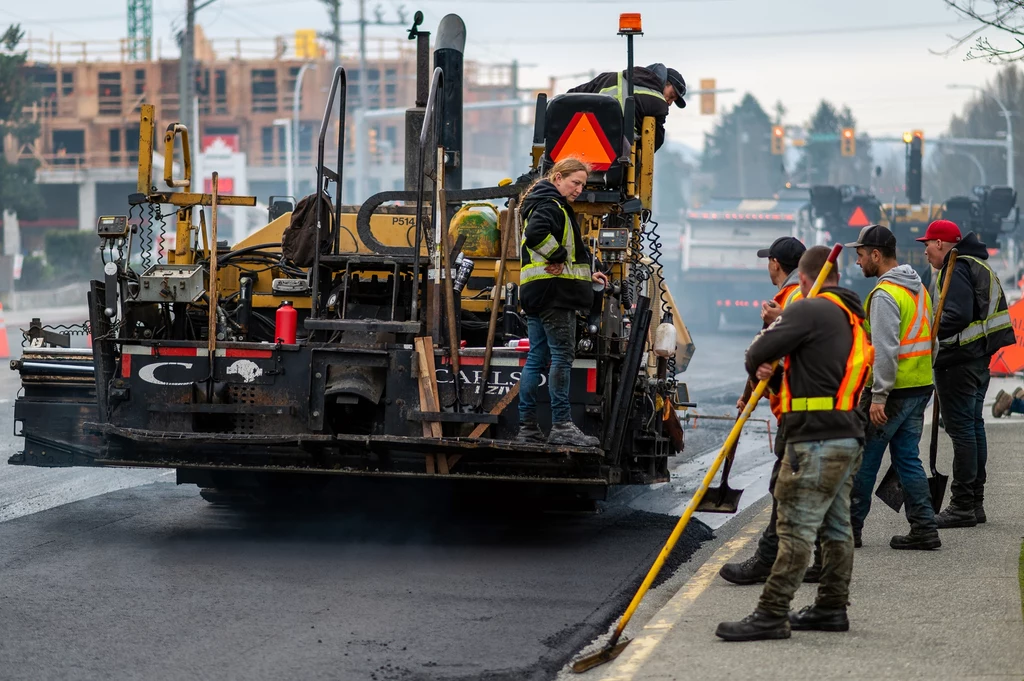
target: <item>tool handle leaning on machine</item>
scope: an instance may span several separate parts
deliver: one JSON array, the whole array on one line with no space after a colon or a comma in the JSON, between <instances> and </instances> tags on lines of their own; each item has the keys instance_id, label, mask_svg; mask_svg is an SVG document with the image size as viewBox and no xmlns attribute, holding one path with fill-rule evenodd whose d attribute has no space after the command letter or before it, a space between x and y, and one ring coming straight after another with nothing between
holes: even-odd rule
<instances>
[{"instance_id":1,"label":"tool handle leaning on machine","mask_svg":"<svg viewBox=\"0 0 1024 681\"><path fill-rule=\"evenodd\" d=\"M619 622L608 644L597 653L579 660L573 664L573 671L580 673L612 659L625 647L626 641L619 645L619 640L625 628L677 543L693 514L720 468L735 446L744 423L750 416L767 387L768 379L758 382L752 393L750 398L699 486ZM843 247L836 243L806 298L815 297L834 267ZM779 364L775 361L773 368Z\"/></svg>"},{"instance_id":2,"label":"tool handle leaning on machine","mask_svg":"<svg viewBox=\"0 0 1024 681\"><path fill-rule=\"evenodd\" d=\"M944 306L950 283L952 279L958 254L958 250L954 247L950 252L946 272L946 276L943 281L932 327L933 337L937 345L938 339L938 330L943 312ZM937 391L933 391L933 407L929 448L929 460L930 472L934 477L937 473L936 465L937 457L938 432L940 411Z\"/></svg>"}]
</instances>

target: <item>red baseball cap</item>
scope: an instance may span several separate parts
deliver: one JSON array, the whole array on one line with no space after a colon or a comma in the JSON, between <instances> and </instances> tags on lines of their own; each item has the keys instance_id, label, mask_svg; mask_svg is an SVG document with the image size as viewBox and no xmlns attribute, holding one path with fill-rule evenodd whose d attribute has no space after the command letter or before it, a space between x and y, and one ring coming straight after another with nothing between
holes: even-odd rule
<instances>
[{"instance_id":1,"label":"red baseball cap","mask_svg":"<svg viewBox=\"0 0 1024 681\"><path fill-rule=\"evenodd\" d=\"M962 237L959 227L954 222L942 219L931 222L927 228L924 236L916 239L919 243L932 240L938 240L950 243L956 243L960 241Z\"/></svg>"}]
</instances>

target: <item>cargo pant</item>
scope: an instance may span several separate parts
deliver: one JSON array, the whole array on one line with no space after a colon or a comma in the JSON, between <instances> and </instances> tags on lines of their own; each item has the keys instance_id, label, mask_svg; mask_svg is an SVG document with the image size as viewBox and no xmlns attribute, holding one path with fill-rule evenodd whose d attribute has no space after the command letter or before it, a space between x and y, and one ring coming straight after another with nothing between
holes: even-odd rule
<instances>
[{"instance_id":1,"label":"cargo pant","mask_svg":"<svg viewBox=\"0 0 1024 681\"><path fill-rule=\"evenodd\" d=\"M789 611L792 599L801 584L811 556L813 543L820 527L822 546L822 568L816 604L824 608L844 608L848 601L854 554L853 536L850 521L850 497L854 474L862 456L863 446L856 438L791 443L787 445L775 489L775 496L778 502L778 521L779 551L759 600L758 610L773 616L785 616Z\"/></svg>"},{"instance_id":2,"label":"cargo pant","mask_svg":"<svg viewBox=\"0 0 1024 681\"><path fill-rule=\"evenodd\" d=\"M778 553L779 541L777 531L778 509L778 502L775 496L775 490L785 453L786 444L783 427L779 424L774 445L774 452L776 459L770 477L768 490L772 500L771 512L769 522L759 538L755 556L761 563L771 566L775 561ZM820 566L821 560L820 537L815 543L814 552L814 566Z\"/></svg>"}]
</instances>

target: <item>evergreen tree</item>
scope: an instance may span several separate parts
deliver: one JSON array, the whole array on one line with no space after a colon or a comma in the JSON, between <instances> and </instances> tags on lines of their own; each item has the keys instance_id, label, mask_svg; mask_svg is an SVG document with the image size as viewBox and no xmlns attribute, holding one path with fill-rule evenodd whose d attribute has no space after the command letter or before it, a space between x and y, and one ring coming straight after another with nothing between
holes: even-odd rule
<instances>
[{"instance_id":1,"label":"evergreen tree","mask_svg":"<svg viewBox=\"0 0 1024 681\"><path fill-rule=\"evenodd\" d=\"M38 100L38 90L28 76L26 68L27 52L19 52L18 48L25 34L17 24L10 26L0 37L0 144L3 148L0 157L0 216L5 211L11 211L26 219L36 219L42 205L41 195L34 179L38 163L34 158L21 154L22 150L39 136L39 126L24 115L24 109ZM2 233L0 233L0 246L2 246Z\"/></svg>"}]
</instances>

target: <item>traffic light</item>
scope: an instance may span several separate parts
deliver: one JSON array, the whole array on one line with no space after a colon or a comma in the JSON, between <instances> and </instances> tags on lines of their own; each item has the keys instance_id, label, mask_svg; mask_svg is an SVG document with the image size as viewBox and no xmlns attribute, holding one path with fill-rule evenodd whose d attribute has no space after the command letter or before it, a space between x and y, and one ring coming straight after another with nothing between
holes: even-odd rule
<instances>
[{"instance_id":1,"label":"traffic light","mask_svg":"<svg viewBox=\"0 0 1024 681\"><path fill-rule=\"evenodd\" d=\"M295 42L295 57L299 59L316 59L319 55L319 48L315 29L297 29L294 34Z\"/></svg>"},{"instance_id":2,"label":"traffic light","mask_svg":"<svg viewBox=\"0 0 1024 681\"><path fill-rule=\"evenodd\" d=\"M853 127L842 128L840 137L841 153L842 157L852 157L856 155L856 144L855 131Z\"/></svg>"},{"instance_id":3,"label":"traffic light","mask_svg":"<svg viewBox=\"0 0 1024 681\"><path fill-rule=\"evenodd\" d=\"M911 140L907 147L906 178L907 194L908 202L913 205L921 204L922 194L922 153L923 139L913 134Z\"/></svg>"},{"instance_id":4,"label":"traffic light","mask_svg":"<svg viewBox=\"0 0 1024 681\"><path fill-rule=\"evenodd\" d=\"M777 125L772 127L771 140L771 153L774 155L782 155L785 151L785 131L783 126Z\"/></svg>"},{"instance_id":5,"label":"traffic light","mask_svg":"<svg viewBox=\"0 0 1024 681\"><path fill-rule=\"evenodd\" d=\"M920 140L920 152L923 157L924 143L924 134L922 130L915 130L912 132L912 136Z\"/></svg>"},{"instance_id":6,"label":"traffic light","mask_svg":"<svg viewBox=\"0 0 1024 681\"><path fill-rule=\"evenodd\" d=\"M700 82L700 111L701 115L714 115L716 110L716 99L714 90L716 89L716 79L702 79Z\"/></svg>"}]
</instances>

